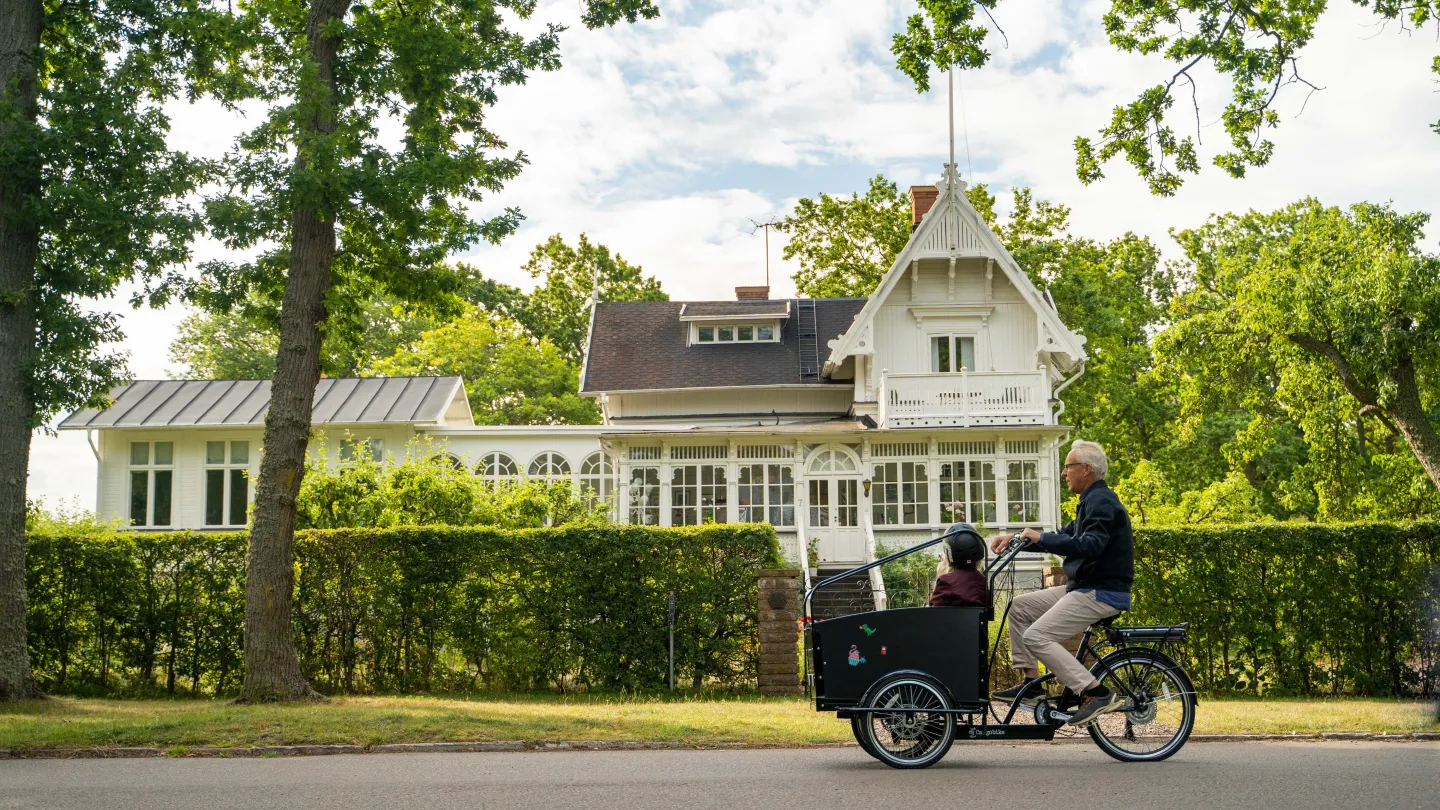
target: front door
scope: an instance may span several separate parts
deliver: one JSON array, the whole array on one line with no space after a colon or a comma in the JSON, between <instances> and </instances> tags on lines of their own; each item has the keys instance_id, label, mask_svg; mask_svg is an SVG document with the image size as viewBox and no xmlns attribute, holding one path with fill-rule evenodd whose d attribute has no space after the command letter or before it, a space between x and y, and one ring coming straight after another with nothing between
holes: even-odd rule
<instances>
[{"instance_id":1,"label":"front door","mask_svg":"<svg viewBox=\"0 0 1440 810\"><path fill-rule=\"evenodd\" d=\"M861 523L860 482L857 476L811 476L807 486L807 531L810 538L818 540L817 552L822 564L860 564L864 558L864 530Z\"/></svg>"}]
</instances>

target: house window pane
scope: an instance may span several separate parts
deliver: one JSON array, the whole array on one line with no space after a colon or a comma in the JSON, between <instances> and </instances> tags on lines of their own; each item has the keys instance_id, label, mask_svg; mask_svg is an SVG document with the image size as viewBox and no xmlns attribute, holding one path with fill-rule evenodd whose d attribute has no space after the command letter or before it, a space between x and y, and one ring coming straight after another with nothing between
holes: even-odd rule
<instances>
[{"instance_id":1,"label":"house window pane","mask_svg":"<svg viewBox=\"0 0 1440 810\"><path fill-rule=\"evenodd\" d=\"M970 495L969 500L971 520L993 525L997 520L997 507L995 466L994 462L971 461L969 465L969 477Z\"/></svg>"},{"instance_id":2,"label":"house window pane","mask_svg":"<svg viewBox=\"0 0 1440 810\"><path fill-rule=\"evenodd\" d=\"M248 476L245 470L237 469L230 469L229 516L229 525L242 525L246 523L248 499Z\"/></svg>"},{"instance_id":3,"label":"house window pane","mask_svg":"<svg viewBox=\"0 0 1440 810\"><path fill-rule=\"evenodd\" d=\"M224 525L224 485L225 471L218 469L206 470L205 521L205 525L212 526Z\"/></svg>"},{"instance_id":4,"label":"house window pane","mask_svg":"<svg viewBox=\"0 0 1440 810\"><path fill-rule=\"evenodd\" d=\"M727 468L722 465L705 465L700 468L700 523L728 523L728 503Z\"/></svg>"},{"instance_id":5,"label":"house window pane","mask_svg":"<svg viewBox=\"0 0 1440 810\"><path fill-rule=\"evenodd\" d=\"M147 515L149 500L149 472L143 470L131 471L130 516L131 525L143 526L147 524ZM132 460L134 445L142 443L132 443ZM148 445L146 445L146 454L148 457Z\"/></svg>"},{"instance_id":6,"label":"house window pane","mask_svg":"<svg viewBox=\"0 0 1440 810\"><path fill-rule=\"evenodd\" d=\"M156 470L153 475L154 488L152 525L159 526L171 526L171 514L173 475L172 470ZM157 442L157 457L159 444Z\"/></svg>"},{"instance_id":7,"label":"house window pane","mask_svg":"<svg viewBox=\"0 0 1440 810\"><path fill-rule=\"evenodd\" d=\"M774 341L774 326L758 326L756 329L756 339L759 341Z\"/></svg>"},{"instance_id":8,"label":"house window pane","mask_svg":"<svg viewBox=\"0 0 1440 810\"><path fill-rule=\"evenodd\" d=\"M132 442L130 445L130 463L133 465L147 465L149 462L149 442Z\"/></svg>"},{"instance_id":9,"label":"house window pane","mask_svg":"<svg viewBox=\"0 0 1440 810\"><path fill-rule=\"evenodd\" d=\"M672 469L672 478L670 494L671 513L671 524L676 526L697 524L699 520L698 501L699 500L697 466L680 466Z\"/></svg>"},{"instance_id":10,"label":"house window pane","mask_svg":"<svg viewBox=\"0 0 1440 810\"><path fill-rule=\"evenodd\" d=\"M718 340L722 342L734 342L734 327L719 327L718 332Z\"/></svg>"},{"instance_id":11,"label":"house window pane","mask_svg":"<svg viewBox=\"0 0 1440 810\"><path fill-rule=\"evenodd\" d=\"M698 342L714 342L715 338L715 331L714 327L698 327Z\"/></svg>"},{"instance_id":12,"label":"house window pane","mask_svg":"<svg viewBox=\"0 0 1440 810\"><path fill-rule=\"evenodd\" d=\"M173 464L173 442L156 442L154 445L154 462L156 465L167 466Z\"/></svg>"},{"instance_id":13,"label":"house window pane","mask_svg":"<svg viewBox=\"0 0 1440 810\"><path fill-rule=\"evenodd\" d=\"M248 464L249 460L248 455L248 441L234 441L230 443L230 461L234 464Z\"/></svg>"},{"instance_id":14,"label":"house window pane","mask_svg":"<svg viewBox=\"0 0 1440 810\"><path fill-rule=\"evenodd\" d=\"M875 465L872 477L872 515L875 523L887 525L900 524L921 524L929 522L928 505L928 472L925 462L887 462Z\"/></svg>"},{"instance_id":15,"label":"house window pane","mask_svg":"<svg viewBox=\"0 0 1440 810\"><path fill-rule=\"evenodd\" d=\"M629 488L629 519L632 524L647 525L658 525L660 506L660 472L658 467L636 467L631 470Z\"/></svg>"},{"instance_id":16,"label":"house window pane","mask_svg":"<svg viewBox=\"0 0 1440 810\"><path fill-rule=\"evenodd\" d=\"M738 341L754 341L754 328L749 326L743 326L738 328Z\"/></svg>"},{"instance_id":17,"label":"house window pane","mask_svg":"<svg viewBox=\"0 0 1440 810\"><path fill-rule=\"evenodd\" d=\"M942 522L968 522L993 525L996 521L996 496L994 463L978 461L949 461L941 463L939 477L941 517Z\"/></svg>"},{"instance_id":18,"label":"house window pane","mask_svg":"<svg viewBox=\"0 0 1440 810\"><path fill-rule=\"evenodd\" d=\"M223 464L225 461L225 442L221 441L208 441L206 444L206 455L205 462L208 464Z\"/></svg>"},{"instance_id":19,"label":"house window pane","mask_svg":"<svg viewBox=\"0 0 1440 810\"><path fill-rule=\"evenodd\" d=\"M931 338L931 358L932 372L948 372L952 370L950 363L950 338L945 336Z\"/></svg>"},{"instance_id":20,"label":"house window pane","mask_svg":"<svg viewBox=\"0 0 1440 810\"><path fill-rule=\"evenodd\" d=\"M1014 461L1008 463L1007 494L1009 506L1009 520L1013 523L1030 523L1039 522L1040 516L1038 469L1038 461Z\"/></svg>"},{"instance_id":21,"label":"house window pane","mask_svg":"<svg viewBox=\"0 0 1440 810\"><path fill-rule=\"evenodd\" d=\"M974 339L970 337L958 337L956 340L956 355L958 355L959 365L957 368L963 367L965 370L974 371L976 367Z\"/></svg>"}]
</instances>

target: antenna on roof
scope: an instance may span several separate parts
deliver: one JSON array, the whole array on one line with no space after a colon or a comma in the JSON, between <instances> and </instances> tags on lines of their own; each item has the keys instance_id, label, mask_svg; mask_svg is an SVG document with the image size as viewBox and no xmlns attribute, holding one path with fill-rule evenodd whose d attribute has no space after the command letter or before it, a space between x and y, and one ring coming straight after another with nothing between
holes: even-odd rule
<instances>
[{"instance_id":1,"label":"antenna on roof","mask_svg":"<svg viewBox=\"0 0 1440 810\"><path fill-rule=\"evenodd\" d=\"M772 227L777 227L780 223L776 221L758 222L751 218L751 221L754 226L751 231L752 235L764 228L765 233L765 257L766 279L766 287L770 287L770 257L768 245L768 236L769 232Z\"/></svg>"}]
</instances>

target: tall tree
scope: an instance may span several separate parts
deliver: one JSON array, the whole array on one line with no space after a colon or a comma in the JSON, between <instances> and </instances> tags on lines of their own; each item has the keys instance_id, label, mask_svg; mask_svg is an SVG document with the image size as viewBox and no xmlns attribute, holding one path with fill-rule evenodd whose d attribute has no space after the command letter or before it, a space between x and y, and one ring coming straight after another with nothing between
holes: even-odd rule
<instances>
[{"instance_id":1,"label":"tall tree","mask_svg":"<svg viewBox=\"0 0 1440 810\"><path fill-rule=\"evenodd\" d=\"M184 262L200 219L180 202L206 179L207 166L167 147L168 120L162 105L177 94L185 77L194 93L214 79L212 42L223 18L210 14L202 0L51 3L40 0L0 0L0 700L37 695L27 652L25 581L25 496L31 431L62 409L100 403L123 372L123 358L103 351L104 344L119 337L114 316L88 311L83 300L112 294L124 280L155 278L169 266Z\"/></svg>"},{"instance_id":2,"label":"tall tree","mask_svg":"<svg viewBox=\"0 0 1440 810\"><path fill-rule=\"evenodd\" d=\"M1245 343L1264 354L1274 371L1279 399L1312 404L1303 410L1315 419L1318 407L1334 408L1339 390L1347 394L1352 421L1362 430L1365 417L1402 437L1433 484L1440 489L1440 438L1432 413L1437 405L1440 353L1440 257L1419 248L1429 214L1403 214L1383 205L1361 204L1345 209L1326 207L1311 198L1275 212L1213 217L1205 226L1176 235L1193 267L1193 288L1182 302L1211 346ZM1314 421L1309 430L1312 446L1325 434Z\"/></svg>"},{"instance_id":3,"label":"tall tree","mask_svg":"<svg viewBox=\"0 0 1440 810\"><path fill-rule=\"evenodd\" d=\"M1102 22L1112 45L1121 52L1161 55L1177 69L1160 83L1143 90L1133 101L1115 107L1111 121L1094 138L1076 137L1077 174L1086 184L1103 178L1103 164L1117 157L1124 157L1157 195L1172 196L1183 183L1182 173L1199 173L1199 133L1202 117L1197 80L1211 70L1230 82L1229 101L1220 114L1230 148L1214 156L1213 164L1234 177L1243 177L1248 168L1267 164L1275 149L1267 134L1280 124L1277 101L1288 86L1303 100L1318 88L1302 76L1299 61L1328 6L1322 2L1254 3L1247 0L1112 0ZM906 31L895 34L892 46L900 70L910 76L920 91L928 90L932 70L979 68L988 62L986 26L976 24L980 12L999 30L991 14L1000 4L999 0L918 0L920 10L908 19ZM1398 21L1402 30L1436 24L1440 0L1352 0L1372 11L1381 22ZM1178 134L1169 117L1178 93L1183 95L1182 110L1194 109L1195 136ZM1440 57L1434 58L1431 70L1440 75ZM1440 120L1432 128L1440 135Z\"/></svg>"},{"instance_id":4,"label":"tall tree","mask_svg":"<svg viewBox=\"0 0 1440 810\"><path fill-rule=\"evenodd\" d=\"M294 581L293 532L311 422L311 403L321 370L321 334L331 313L357 309L358 303L384 293L443 312L456 310L461 280L442 260L482 239L494 241L514 230L520 214L510 209L487 221L471 218L470 205L518 174L524 160L483 126L484 109L495 102L497 86L522 83L531 71L558 68L558 25L545 26L531 39L506 28L510 20L532 17L534 0L371 0L251 0L237 12L237 61L249 68L251 97L268 106L262 123L239 139L228 160L230 191L209 204L212 228L230 246L241 250L277 244L252 261L211 265L206 284L191 293L195 301L224 310L255 288L280 295L279 342L247 560L243 702L314 698L300 667L290 628ZM589 28L658 15L650 0L586 0L582 20Z\"/></svg>"},{"instance_id":5,"label":"tall tree","mask_svg":"<svg viewBox=\"0 0 1440 810\"><path fill-rule=\"evenodd\" d=\"M557 346L569 362L577 365L581 362L589 321L591 295L597 291L599 301L663 301L669 299L656 278L644 276L640 266L631 265L604 245L594 244L582 233L575 248L570 247L558 233L533 249L525 268L538 283L514 316L537 338L545 338Z\"/></svg>"},{"instance_id":6,"label":"tall tree","mask_svg":"<svg viewBox=\"0 0 1440 810\"><path fill-rule=\"evenodd\" d=\"M477 423L491 425L556 424L599 424L601 414L593 401L579 397L577 369L548 338L535 339L514 321L472 307L461 317L423 334L418 340L401 348L391 357L377 362L372 370L385 375L458 375L464 378L471 409Z\"/></svg>"}]
</instances>

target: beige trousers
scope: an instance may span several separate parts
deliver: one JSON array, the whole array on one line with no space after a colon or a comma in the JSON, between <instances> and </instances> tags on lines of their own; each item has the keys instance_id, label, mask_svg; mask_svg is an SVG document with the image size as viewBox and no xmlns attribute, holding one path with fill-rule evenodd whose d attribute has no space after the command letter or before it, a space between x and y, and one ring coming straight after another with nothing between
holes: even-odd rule
<instances>
[{"instance_id":1,"label":"beige trousers","mask_svg":"<svg viewBox=\"0 0 1440 810\"><path fill-rule=\"evenodd\" d=\"M1018 595L1012 602L1009 616L1012 665L1018 669L1038 669L1037 659L1053 672L1063 685L1078 693L1091 684L1093 678L1088 669L1077 660L1071 648L1078 647L1078 638L1093 622L1120 614L1118 609L1097 601L1093 592L1067 592L1064 585Z\"/></svg>"}]
</instances>

